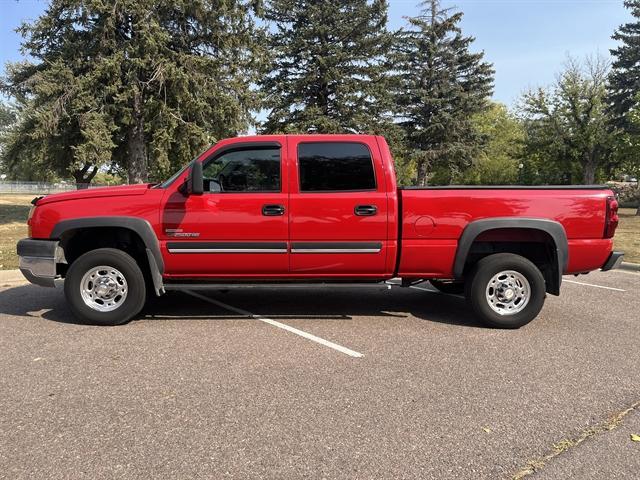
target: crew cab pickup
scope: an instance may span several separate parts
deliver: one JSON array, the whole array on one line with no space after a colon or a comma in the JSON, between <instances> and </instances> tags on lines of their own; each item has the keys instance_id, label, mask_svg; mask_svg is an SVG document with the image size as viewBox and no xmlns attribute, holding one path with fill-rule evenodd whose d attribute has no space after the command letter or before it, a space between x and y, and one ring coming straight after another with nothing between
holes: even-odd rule
<instances>
[{"instance_id":1,"label":"crew cab pickup","mask_svg":"<svg viewBox=\"0 0 640 480\"><path fill-rule=\"evenodd\" d=\"M281 135L233 138L219 142L162 184L97 188L36 198L28 219L29 238L18 242L21 272L34 284L53 287L57 278L64 278L64 291L71 310L83 321L104 325L122 324L139 314L149 294L162 295L165 291L213 288L232 283L339 282L383 282L400 277L402 287L427 280L444 293L464 294L479 318L490 326L515 329L533 320L541 310L547 293L559 296L563 275L616 268L624 254L611 251L618 220L616 198L606 187L468 187L398 188L391 154L384 138L376 136L342 135Z\"/></svg>"}]
</instances>

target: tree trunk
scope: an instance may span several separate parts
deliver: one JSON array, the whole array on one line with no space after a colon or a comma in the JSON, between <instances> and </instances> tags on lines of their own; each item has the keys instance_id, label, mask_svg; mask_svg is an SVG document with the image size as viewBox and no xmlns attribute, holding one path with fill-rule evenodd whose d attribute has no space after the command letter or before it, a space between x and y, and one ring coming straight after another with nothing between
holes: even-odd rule
<instances>
[{"instance_id":1,"label":"tree trunk","mask_svg":"<svg viewBox=\"0 0 640 480\"><path fill-rule=\"evenodd\" d=\"M72 174L75 180L77 190L87 189L98 171L98 167L91 164L85 164L82 169L73 171Z\"/></svg>"},{"instance_id":2,"label":"tree trunk","mask_svg":"<svg viewBox=\"0 0 640 480\"><path fill-rule=\"evenodd\" d=\"M428 170L429 164L426 159L423 158L418 160L417 165L417 186L422 187L427 186L428 174Z\"/></svg>"},{"instance_id":3,"label":"tree trunk","mask_svg":"<svg viewBox=\"0 0 640 480\"><path fill-rule=\"evenodd\" d=\"M584 155L587 157L583 164L583 181L585 185L594 185L595 181L597 162L593 159L591 155Z\"/></svg>"},{"instance_id":4,"label":"tree trunk","mask_svg":"<svg viewBox=\"0 0 640 480\"><path fill-rule=\"evenodd\" d=\"M142 96L140 92L135 91L132 113L132 123L129 128L127 143L128 169L128 180L129 184L144 183L148 182L148 174L147 157L144 130L144 113L142 109Z\"/></svg>"}]
</instances>

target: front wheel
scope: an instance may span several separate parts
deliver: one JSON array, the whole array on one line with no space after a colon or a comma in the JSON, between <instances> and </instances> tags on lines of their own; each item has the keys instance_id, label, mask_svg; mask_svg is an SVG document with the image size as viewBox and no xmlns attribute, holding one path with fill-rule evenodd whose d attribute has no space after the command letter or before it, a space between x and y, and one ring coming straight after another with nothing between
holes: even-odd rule
<instances>
[{"instance_id":1,"label":"front wheel","mask_svg":"<svg viewBox=\"0 0 640 480\"><path fill-rule=\"evenodd\" d=\"M482 321L487 325L500 328L514 329L522 327L532 321L540 312L544 304L546 291L544 277L538 268L526 258L514 254L502 253L488 256L480 260L467 278L465 286L465 295L472 308Z\"/></svg>"},{"instance_id":2,"label":"front wheel","mask_svg":"<svg viewBox=\"0 0 640 480\"><path fill-rule=\"evenodd\" d=\"M146 290L144 276L135 260L126 253L118 249L102 248L85 253L72 263L67 273L64 285L64 290L67 301L73 313L78 319L87 323L106 326L111 325L119 325L126 322L141 311L144 305L146 297Z\"/></svg>"}]
</instances>

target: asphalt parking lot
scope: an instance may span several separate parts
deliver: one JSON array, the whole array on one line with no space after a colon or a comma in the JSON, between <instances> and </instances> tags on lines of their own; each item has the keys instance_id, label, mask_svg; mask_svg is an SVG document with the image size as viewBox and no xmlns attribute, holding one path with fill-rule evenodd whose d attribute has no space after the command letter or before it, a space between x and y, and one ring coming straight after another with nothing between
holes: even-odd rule
<instances>
[{"instance_id":1,"label":"asphalt parking lot","mask_svg":"<svg viewBox=\"0 0 640 480\"><path fill-rule=\"evenodd\" d=\"M322 478L500 478L637 478L640 471L640 443L631 441L631 434L640 434L640 274L614 271L567 279L560 298L549 297L540 318L518 331L487 330L476 323L462 298L432 292L427 284L411 289L379 286L241 289L169 294L153 302L140 318L122 327L102 328L76 324L67 309L61 289L53 290L13 283L0 288L0 478Z\"/></svg>"}]
</instances>

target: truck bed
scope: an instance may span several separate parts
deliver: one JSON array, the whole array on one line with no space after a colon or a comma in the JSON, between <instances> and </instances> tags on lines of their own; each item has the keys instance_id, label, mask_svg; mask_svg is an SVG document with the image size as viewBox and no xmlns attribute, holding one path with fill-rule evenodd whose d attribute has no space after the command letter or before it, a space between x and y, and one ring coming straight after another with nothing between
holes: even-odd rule
<instances>
[{"instance_id":1,"label":"truck bed","mask_svg":"<svg viewBox=\"0 0 640 480\"><path fill-rule=\"evenodd\" d=\"M430 276L451 277L458 242L464 229L470 222L487 218L517 217L523 219L543 219L557 221L564 227L571 252L565 273L578 273L600 268L606 261L612 246L612 240L603 238L606 210L606 200L610 193L606 186L541 186L529 187L452 186L446 187L407 188L398 189L402 215L400 234L402 245L399 272L405 276ZM501 232L492 232L492 241L499 241ZM523 241L528 240L525 234Z\"/></svg>"},{"instance_id":2,"label":"truck bed","mask_svg":"<svg viewBox=\"0 0 640 480\"><path fill-rule=\"evenodd\" d=\"M610 187L603 185L540 185L536 186L506 185L498 185L494 186L488 185L469 186L465 185L451 185L447 186L435 186L417 187L413 186L405 187L399 187L400 190L609 190Z\"/></svg>"}]
</instances>

